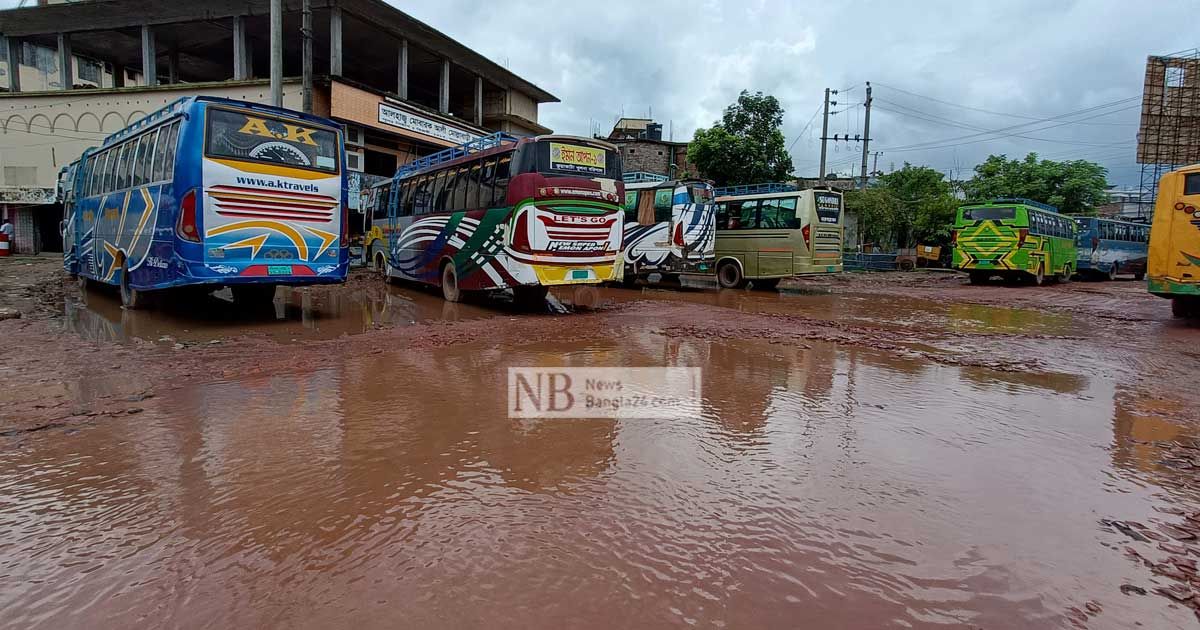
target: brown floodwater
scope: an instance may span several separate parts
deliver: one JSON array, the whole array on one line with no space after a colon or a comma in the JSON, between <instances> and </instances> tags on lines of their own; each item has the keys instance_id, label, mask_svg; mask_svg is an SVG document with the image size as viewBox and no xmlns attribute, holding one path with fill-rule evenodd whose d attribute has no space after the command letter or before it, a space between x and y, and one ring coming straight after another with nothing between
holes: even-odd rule
<instances>
[{"instance_id":1,"label":"brown floodwater","mask_svg":"<svg viewBox=\"0 0 1200 630\"><path fill-rule=\"evenodd\" d=\"M988 628L1068 628L1067 610L1093 602L1102 608L1089 627L1186 628L1196 617L1156 596L1124 596L1122 584L1149 586L1146 570L1120 553L1124 537L1099 525L1106 517L1150 521L1164 504L1200 505L1200 488L1178 485L1144 441L1193 437L1191 428L1145 412L1139 394L1103 369L1017 374L933 362L850 345L677 338L645 331L568 344L551 339L479 342L416 352L400 348L352 358L323 360L308 374L196 383L141 402L145 411L72 431L34 434L0 453L0 626L28 628L161 627L423 627ZM508 366L582 366L698 366L703 368L703 412L675 420L512 420L505 415ZM1068 316L944 306L919 319L920 301L871 304L854 297L680 293L661 299L710 300L733 311L782 312L799 303L806 317L882 318L889 326L939 325L966 330L1036 327L1066 335L1081 327ZM432 319L509 316L502 307L444 304L427 294L392 287L362 299L297 306L282 296L260 325L288 337L350 333ZM72 331L111 340L183 334L212 335L247 322L177 313L150 315L113 310L90 296L67 309ZM659 298L651 288L581 296L591 309L611 302Z\"/></svg>"}]
</instances>

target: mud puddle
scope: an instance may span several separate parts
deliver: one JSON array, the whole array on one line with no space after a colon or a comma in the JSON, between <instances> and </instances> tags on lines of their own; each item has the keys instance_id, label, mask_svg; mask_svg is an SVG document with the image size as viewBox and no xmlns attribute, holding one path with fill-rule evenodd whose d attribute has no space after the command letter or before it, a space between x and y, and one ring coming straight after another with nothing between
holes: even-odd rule
<instances>
[{"instance_id":1,"label":"mud puddle","mask_svg":"<svg viewBox=\"0 0 1200 630\"><path fill-rule=\"evenodd\" d=\"M1195 509L1196 489L1173 489L1171 474L1142 443L1150 436L1195 437L1186 425L1146 414L1135 394L1101 375L1038 379L896 357L876 350L814 342L805 347L759 341L681 339L645 332L569 344L548 340L464 344L419 352L394 350L315 364L312 373L197 384L144 401L144 412L70 433L31 436L18 448L0 452L0 560L2 624L18 627L652 627L981 627L993 629L1067 626L1071 621L1102 627L1185 627L1196 622L1190 609L1164 606L1154 574L1118 551L1126 537L1099 521L1118 518L1150 523L1169 495ZM676 420L513 421L506 417L506 368L526 366L680 365L704 367L702 414Z\"/></svg>"}]
</instances>

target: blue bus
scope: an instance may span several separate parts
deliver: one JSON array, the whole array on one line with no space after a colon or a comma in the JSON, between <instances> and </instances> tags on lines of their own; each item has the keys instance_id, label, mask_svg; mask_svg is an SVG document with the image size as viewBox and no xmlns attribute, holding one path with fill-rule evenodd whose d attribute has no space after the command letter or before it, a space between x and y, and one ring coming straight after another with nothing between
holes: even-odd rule
<instances>
[{"instance_id":1,"label":"blue bus","mask_svg":"<svg viewBox=\"0 0 1200 630\"><path fill-rule=\"evenodd\" d=\"M189 286L205 292L229 286L240 303L271 299L277 286L345 282L348 266L348 229L343 129L333 121L265 105L207 97L185 97L107 137L100 147L89 149L62 174L64 268L85 287L90 282L116 285L125 308L141 308L157 291Z\"/></svg>"},{"instance_id":2,"label":"blue bus","mask_svg":"<svg viewBox=\"0 0 1200 630\"><path fill-rule=\"evenodd\" d=\"M1119 274L1133 274L1138 281L1145 277L1148 253L1149 225L1118 220L1092 217L1080 217L1075 219L1078 229L1076 238L1077 250L1077 273L1084 277L1105 278L1112 281Z\"/></svg>"}]
</instances>

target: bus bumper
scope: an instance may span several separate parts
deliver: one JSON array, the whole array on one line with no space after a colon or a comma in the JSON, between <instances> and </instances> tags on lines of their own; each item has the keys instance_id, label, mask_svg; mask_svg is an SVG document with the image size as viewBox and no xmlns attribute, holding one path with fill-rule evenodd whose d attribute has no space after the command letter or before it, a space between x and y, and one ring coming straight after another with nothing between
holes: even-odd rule
<instances>
[{"instance_id":1,"label":"bus bumper","mask_svg":"<svg viewBox=\"0 0 1200 630\"><path fill-rule=\"evenodd\" d=\"M215 262L202 263L191 261L184 261L184 270L175 284L181 285L194 284L215 284L228 285L262 283L298 285L338 283L344 282L348 272L349 262L318 264L294 262L282 262L278 264L257 263Z\"/></svg>"},{"instance_id":2,"label":"bus bumper","mask_svg":"<svg viewBox=\"0 0 1200 630\"><path fill-rule=\"evenodd\" d=\"M1183 282L1172 280L1168 278L1152 278L1148 279L1148 291L1154 295L1165 298L1172 298L1182 296L1200 296L1200 282Z\"/></svg>"},{"instance_id":3,"label":"bus bumper","mask_svg":"<svg viewBox=\"0 0 1200 630\"><path fill-rule=\"evenodd\" d=\"M596 284L621 280L623 264L619 259L612 263L570 266L566 265L534 265L534 270L537 276L539 284L546 286L555 286L579 284Z\"/></svg>"}]
</instances>

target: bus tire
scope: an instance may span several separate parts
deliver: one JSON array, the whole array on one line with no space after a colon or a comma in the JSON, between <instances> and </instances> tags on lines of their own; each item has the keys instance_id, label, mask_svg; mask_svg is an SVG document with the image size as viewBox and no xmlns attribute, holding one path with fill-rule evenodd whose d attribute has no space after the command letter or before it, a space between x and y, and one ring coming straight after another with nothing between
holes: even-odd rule
<instances>
[{"instance_id":1,"label":"bus tire","mask_svg":"<svg viewBox=\"0 0 1200 630\"><path fill-rule=\"evenodd\" d=\"M1044 286L1046 278L1045 273L1045 267L1044 263L1039 263L1036 272L1033 274L1032 281L1035 286Z\"/></svg>"},{"instance_id":2,"label":"bus tire","mask_svg":"<svg viewBox=\"0 0 1200 630\"><path fill-rule=\"evenodd\" d=\"M448 302L456 303L461 301L462 297L462 292L458 284L458 280L457 271L453 261L446 261L443 265L441 271L441 287L444 300Z\"/></svg>"},{"instance_id":3,"label":"bus tire","mask_svg":"<svg viewBox=\"0 0 1200 630\"><path fill-rule=\"evenodd\" d=\"M986 284L990 278L990 273L973 271L969 273L968 279L970 284L975 285L979 285Z\"/></svg>"},{"instance_id":4,"label":"bus tire","mask_svg":"<svg viewBox=\"0 0 1200 630\"><path fill-rule=\"evenodd\" d=\"M147 304L148 300L145 292L131 287L130 276L127 262L123 262L121 270L121 280L119 290L121 302L123 307L128 310L136 310L145 308Z\"/></svg>"},{"instance_id":5,"label":"bus tire","mask_svg":"<svg viewBox=\"0 0 1200 630\"><path fill-rule=\"evenodd\" d=\"M387 263L385 254L378 247L374 247L373 250L372 262L374 271L378 273L386 276L387 268Z\"/></svg>"},{"instance_id":6,"label":"bus tire","mask_svg":"<svg viewBox=\"0 0 1200 630\"><path fill-rule=\"evenodd\" d=\"M1072 279L1073 273L1070 265L1066 265L1061 273L1056 276L1056 281L1063 284L1070 283Z\"/></svg>"},{"instance_id":7,"label":"bus tire","mask_svg":"<svg viewBox=\"0 0 1200 630\"><path fill-rule=\"evenodd\" d=\"M751 286L754 290L769 291L776 291L781 279L779 278L771 278L769 279L758 279L753 281Z\"/></svg>"},{"instance_id":8,"label":"bus tire","mask_svg":"<svg viewBox=\"0 0 1200 630\"><path fill-rule=\"evenodd\" d=\"M1115 281L1117 276L1119 272L1119 268L1118 263L1114 262L1110 267L1106 275L1106 279L1109 281Z\"/></svg>"},{"instance_id":9,"label":"bus tire","mask_svg":"<svg viewBox=\"0 0 1200 630\"><path fill-rule=\"evenodd\" d=\"M717 270L717 277L718 283L721 288L734 289L740 289L745 288L747 282L742 273L741 269L736 263L727 261L721 264Z\"/></svg>"},{"instance_id":10,"label":"bus tire","mask_svg":"<svg viewBox=\"0 0 1200 630\"><path fill-rule=\"evenodd\" d=\"M1195 304L1192 300L1184 297L1177 297L1171 299L1173 317L1182 319L1194 316L1196 311Z\"/></svg>"}]
</instances>

